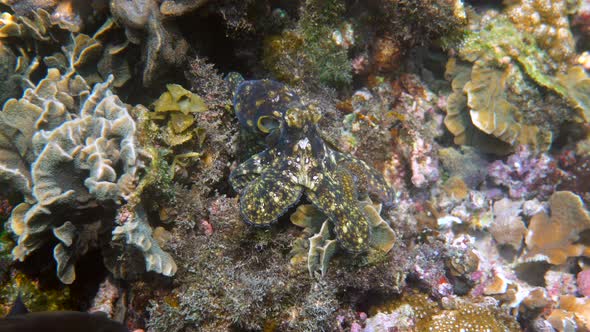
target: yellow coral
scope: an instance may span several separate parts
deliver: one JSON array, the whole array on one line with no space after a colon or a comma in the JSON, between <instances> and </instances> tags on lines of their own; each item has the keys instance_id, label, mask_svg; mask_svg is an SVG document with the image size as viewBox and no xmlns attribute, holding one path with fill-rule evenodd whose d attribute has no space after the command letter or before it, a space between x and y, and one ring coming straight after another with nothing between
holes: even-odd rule
<instances>
[{"instance_id":1,"label":"yellow coral","mask_svg":"<svg viewBox=\"0 0 590 332\"><path fill-rule=\"evenodd\" d=\"M186 115L190 113L198 113L206 111L207 107L203 100L197 95L196 95L177 84L169 84L166 86L168 91L164 92L154 104L154 108L156 113L172 111L179 111Z\"/></svg>"},{"instance_id":2,"label":"yellow coral","mask_svg":"<svg viewBox=\"0 0 590 332\"><path fill-rule=\"evenodd\" d=\"M525 240L528 250L525 258L534 260L539 259L545 260L551 264L559 265L565 263L568 257L573 257L582 255L590 256L590 248L576 242L579 238L579 234L585 230L590 229L590 214L585 210L581 198L570 191L560 191L553 194L550 199L551 217L543 212L535 215L531 220Z\"/></svg>"},{"instance_id":3,"label":"yellow coral","mask_svg":"<svg viewBox=\"0 0 590 332\"><path fill-rule=\"evenodd\" d=\"M161 138L168 146L173 147L186 143L196 136L201 143L204 136L202 131L198 128L194 128L195 119L193 113L199 113L207 110L207 106L201 98L177 84L167 84L167 90L154 103L154 113L150 116L154 120L161 120L166 121L166 126L161 134Z\"/></svg>"},{"instance_id":4,"label":"yellow coral","mask_svg":"<svg viewBox=\"0 0 590 332\"><path fill-rule=\"evenodd\" d=\"M503 70L488 67L481 61L476 62L472 68L464 64L459 64L455 58L451 58L447 64L446 77L452 81L452 94L448 97L447 108L447 115L444 120L445 125L455 137L455 144L476 146L486 152L501 154L509 153L513 147L519 144L529 145L536 150L547 150L551 143L551 133L541 131L536 125L522 124L521 113L507 98L507 80L516 76L515 68L510 66Z\"/></svg>"},{"instance_id":5,"label":"yellow coral","mask_svg":"<svg viewBox=\"0 0 590 332\"><path fill-rule=\"evenodd\" d=\"M548 320L555 329L559 331L564 331L568 326L571 328L582 331L586 331L590 330L590 299L586 297L584 298L577 298L571 295L564 295L560 297L559 304L559 309L555 309L548 318ZM577 326L573 327L570 325L573 321Z\"/></svg>"},{"instance_id":6,"label":"yellow coral","mask_svg":"<svg viewBox=\"0 0 590 332\"><path fill-rule=\"evenodd\" d=\"M13 15L9 13L5 12L0 15L0 38L19 37L22 33L20 25L18 24Z\"/></svg>"},{"instance_id":7,"label":"yellow coral","mask_svg":"<svg viewBox=\"0 0 590 332\"><path fill-rule=\"evenodd\" d=\"M508 69L503 71L486 67L479 63L477 63L472 67L471 80L465 84L463 89L467 96L467 103L470 109L472 123L486 134L491 134L512 145L518 137L519 131L519 127L514 118L517 114L517 109L510 103L507 100L505 92L506 86L506 80L510 74Z\"/></svg>"},{"instance_id":8,"label":"yellow coral","mask_svg":"<svg viewBox=\"0 0 590 332\"><path fill-rule=\"evenodd\" d=\"M551 1L543 0L522 0L506 8L506 13L511 20L519 29L527 32L534 36L538 44L547 51L551 58L558 63L562 63L570 59L575 53L575 44L573 36L570 30L567 9L567 1L563 0L555 0Z\"/></svg>"},{"instance_id":9,"label":"yellow coral","mask_svg":"<svg viewBox=\"0 0 590 332\"><path fill-rule=\"evenodd\" d=\"M370 309L369 314L374 315L378 312L391 312L405 305L410 305L413 314L413 318L416 320L415 327L415 331L459 332L471 332L488 331L493 332L520 331L519 325L514 319L497 309L484 304L471 303L470 301L459 298L454 299L445 309L441 308L432 300L427 295L420 293L406 294L400 298Z\"/></svg>"},{"instance_id":10,"label":"yellow coral","mask_svg":"<svg viewBox=\"0 0 590 332\"><path fill-rule=\"evenodd\" d=\"M465 199L468 195L469 189L463 180L460 177L454 176L447 180L444 184L442 189L450 196L460 200Z\"/></svg>"}]
</instances>

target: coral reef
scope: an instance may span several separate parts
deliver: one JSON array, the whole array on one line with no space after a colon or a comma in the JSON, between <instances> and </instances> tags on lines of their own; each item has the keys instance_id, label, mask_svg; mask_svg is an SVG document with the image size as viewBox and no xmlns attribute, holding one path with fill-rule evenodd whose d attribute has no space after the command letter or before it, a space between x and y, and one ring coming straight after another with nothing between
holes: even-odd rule
<instances>
[{"instance_id":1,"label":"coral reef","mask_svg":"<svg viewBox=\"0 0 590 332\"><path fill-rule=\"evenodd\" d=\"M391 330L442 331L568 331L589 329L590 145L590 102L588 4L577 0L462 1L458 0L289 1L125 0L99 1L43 0L0 0L0 312L5 313L19 292L31 310L64 310L101 311L136 331L380 331ZM254 78L247 82L235 70Z\"/></svg>"},{"instance_id":2,"label":"coral reef","mask_svg":"<svg viewBox=\"0 0 590 332\"><path fill-rule=\"evenodd\" d=\"M492 235L499 245L509 245L515 250L519 249L526 231L526 228L524 223L520 216L521 210L522 202L518 201L512 201L507 197L495 202L493 208L494 220L489 229Z\"/></svg>"},{"instance_id":3,"label":"coral reef","mask_svg":"<svg viewBox=\"0 0 590 332\"><path fill-rule=\"evenodd\" d=\"M106 0L93 1L89 3L85 2L67 0L53 1L44 1L28 0L24 1L10 0L3 0L2 3L11 7L12 10L21 17L27 17L34 16L34 13L44 11L48 21L52 25L56 25L63 29L73 32L79 32L84 29L87 23L93 23L98 20L104 15L108 5Z\"/></svg>"},{"instance_id":4,"label":"coral reef","mask_svg":"<svg viewBox=\"0 0 590 332\"><path fill-rule=\"evenodd\" d=\"M320 277L325 275L331 258L337 251L336 240L331 239L330 232L330 223L327 217L319 210L312 205L300 205L295 212L290 217L291 222L296 225L303 228L302 236L295 240L291 252L291 264L296 265L306 261L308 270L311 276ZM359 202L363 206L363 210L369 221L371 234L370 249L378 251L377 255L390 252L396 240L396 235L388 222L380 216L382 205L373 203L369 201Z\"/></svg>"},{"instance_id":5,"label":"coral reef","mask_svg":"<svg viewBox=\"0 0 590 332\"><path fill-rule=\"evenodd\" d=\"M540 0L521 0L512 2L506 9L506 14L519 30L525 31L533 36L541 48L547 51L547 52L555 62L566 62L570 59L574 53L574 39L569 26L568 15L575 11L566 0L548 2Z\"/></svg>"},{"instance_id":6,"label":"coral reef","mask_svg":"<svg viewBox=\"0 0 590 332\"><path fill-rule=\"evenodd\" d=\"M27 68L29 61L36 65L40 58L46 66L60 69L62 73L71 72L82 76L89 85L102 82L110 75L115 76L114 87L122 87L131 77L131 69L127 58L129 54L127 45L128 41L119 36L120 30L111 18L107 19L93 34L86 34L79 31L79 25L73 30L61 25L52 24L49 14L43 9L34 10L34 6L24 6L21 10L27 9L27 14L16 18L8 12L2 13L4 26L2 28L5 32L0 34L0 38L9 41L16 41L10 43L14 52L18 51L19 56L13 70L7 77L14 88L21 86L25 88L33 87L34 83L29 81L31 72L38 67ZM34 58L30 61L27 53L33 48L37 51ZM55 49L51 44L55 41L61 42L61 50ZM64 32L68 30L73 32Z\"/></svg>"},{"instance_id":7,"label":"coral reef","mask_svg":"<svg viewBox=\"0 0 590 332\"><path fill-rule=\"evenodd\" d=\"M271 36L266 38L264 48L263 63L277 79L293 84L303 81L314 83L318 82L336 87L350 84L352 77L352 66L348 59L347 50L353 42L354 28L343 17L345 6L343 1L337 0L321 1L311 0L304 2L297 25L292 29L287 29L278 35Z\"/></svg>"},{"instance_id":8,"label":"coral reef","mask_svg":"<svg viewBox=\"0 0 590 332\"><path fill-rule=\"evenodd\" d=\"M13 250L14 258L22 261L32 252L48 241L51 233L61 242L54 247L54 257L57 263L57 275L63 283L72 283L75 278L74 264L76 259L101 242L99 238L111 229L113 221L106 216L97 215L88 221L73 212L66 220L54 217L55 211L94 209L120 203L133 195L134 183L137 179L138 151L135 122L129 114L129 110L109 88L113 81L112 75L106 83L95 85L92 91L81 76L61 75L58 69L50 69L47 76L34 88L26 89L23 98L8 100L0 114L2 141L2 179L12 184L27 200L13 209L9 222L11 230L18 236L18 244Z\"/></svg>"},{"instance_id":9,"label":"coral reef","mask_svg":"<svg viewBox=\"0 0 590 332\"><path fill-rule=\"evenodd\" d=\"M438 99L436 95L428 89L416 75L405 74L392 83L385 82L374 88L372 93L368 91L357 91L351 101L352 113L345 117L345 128L341 135L340 141L353 139L358 142L351 149L368 158L380 158L374 163L384 165L383 173L396 190L403 191L406 185L403 173L409 174L412 185L418 188L425 189L437 182L440 178L438 152L439 145L434 139L443 134L441 126L442 118L437 105ZM376 147L386 147L382 150L376 150ZM364 137L360 142L357 137Z\"/></svg>"},{"instance_id":10,"label":"coral reef","mask_svg":"<svg viewBox=\"0 0 590 332\"><path fill-rule=\"evenodd\" d=\"M186 54L189 48L188 43L182 35L173 21L164 20L164 16L180 14L184 11L172 1L164 1L158 9L158 2L154 0L143 1L126 1L116 0L109 3L111 12L116 21L124 27L126 35L130 42L142 45L144 65L143 74L143 83L147 86L151 85L166 68L174 67L178 68L186 63ZM196 9L203 1L194 4Z\"/></svg>"},{"instance_id":11,"label":"coral reef","mask_svg":"<svg viewBox=\"0 0 590 332\"><path fill-rule=\"evenodd\" d=\"M453 148L443 148L438 151L438 155L443 170L447 172L450 177L459 177L470 188L475 188L485 180L487 174L488 164L484 157L473 148L466 146L461 146L460 150Z\"/></svg>"},{"instance_id":12,"label":"coral reef","mask_svg":"<svg viewBox=\"0 0 590 332\"><path fill-rule=\"evenodd\" d=\"M95 297L92 301L91 307L87 312L103 312L107 314L109 318L113 318L115 311L116 302L120 296L120 292L117 286L110 279L106 279L100 284L99 289Z\"/></svg>"},{"instance_id":13,"label":"coral reef","mask_svg":"<svg viewBox=\"0 0 590 332\"><path fill-rule=\"evenodd\" d=\"M493 18L484 15L479 30L468 35L465 42L458 51L459 58L468 62L463 63L452 57L447 64L447 77L452 83L453 92L449 97L445 122L448 129L455 137L455 143L473 145L488 152L506 154L520 144L530 145L533 150L547 151L553 139L553 135L559 133L559 124L568 120L572 121L580 117L587 120L588 104L585 98L589 87L588 78L581 67L569 65L561 59L556 60L551 57L561 54L567 58L571 52L571 35L566 19L562 14L565 1L556 1L557 11L543 7L543 2L523 1L507 8L505 12ZM523 13L533 11L533 7L538 10L530 21ZM550 90L551 94L541 94L539 87ZM538 45L530 34L538 34ZM538 105L530 104L530 99L539 101ZM569 50L555 51L554 47L565 48ZM544 20L555 23L557 27L547 24Z\"/></svg>"},{"instance_id":14,"label":"coral reef","mask_svg":"<svg viewBox=\"0 0 590 332\"><path fill-rule=\"evenodd\" d=\"M145 123L147 127L143 130L152 135L151 133L157 133L155 137L151 137L152 140L161 141L163 145L173 149L188 142L195 144L200 148L203 144L206 134L204 128L196 127L194 113L198 113L207 111L207 106L201 98L180 86L175 84L169 84L166 91L154 103L154 112L150 117L151 121ZM176 164L187 166L187 162L191 159L197 159L202 155L194 151L176 151L172 165L173 172ZM164 126L157 124L165 122Z\"/></svg>"},{"instance_id":15,"label":"coral reef","mask_svg":"<svg viewBox=\"0 0 590 332\"><path fill-rule=\"evenodd\" d=\"M18 82L15 82L15 79L13 75L16 64L16 56L12 50L8 47L0 40L0 57L2 60L0 63L0 104L2 104L8 99L16 96L15 93L18 89Z\"/></svg>"},{"instance_id":16,"label":"coral reef","mask_svg":"<svg viewBox=\"0 0 590 332\"><path fill-rule=\"evenodd\" d=\"M443 308L423 294L418 293L405 295L401 298L394 301L372 309L378 313L367 319L366 326L362 331L383 331L395 328L401 328L409 330L432 331L520 331L519 327L515 320L505 313L495 308L494 302L487 302L475 303L470 300L458 298L444 298L441 302Z\"/></svg>"},{"instance_id":17,"label":"coral reef","mask_svg":"<svg viewBox=\"0 0 590 332\"><path fill-rule=\"evenodd\" d=\"M12 305L16 300L19 295L23 302L30 311L54 311L71 309L72 305L72 297L69 286L65 286L60 289L52 290L48 289L38 280L33 279L20 272L12 271L6 280L4 277L1 284L0 299L2 304L0 307L0 314L4 317L10 310Z\"/></svg>"}]
</instances>

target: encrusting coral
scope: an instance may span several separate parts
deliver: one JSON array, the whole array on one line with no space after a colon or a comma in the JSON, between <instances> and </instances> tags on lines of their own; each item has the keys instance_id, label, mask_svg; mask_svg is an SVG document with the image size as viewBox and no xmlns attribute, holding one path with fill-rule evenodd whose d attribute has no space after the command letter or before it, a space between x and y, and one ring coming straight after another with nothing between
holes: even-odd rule
<instances>
[{"instance_id":1,"label":"encrusting coral","mask_svg":"<svg viewBox=\"0 0 590 332\"><path fill-rule=\"evenodd\" d=\"M515 25L521 30L525 31L535 37L541 48L545 49L554 61L558 62L566 62L571 59L575 51L575 42L569 26L568 15L574 11L573 1L561 0L554 1L534 0L511 0L506 10L506 14Z\"/></svg>"},{"instance_id":2,"label":"encrusting coral","mask_svg":"<svg viewBox=\"0 0 590 332\"><path fill-rule=\"evenodd\" d=\"M8 223L18 239L18 244L12 251L14 259L23 260L34 251L47 242L52 233L60 242L54 247L54 257L57 262L57 275L63 283L72 283L75 279L74 265L78 257L102 243L101 237L109 232L114 225L112 217L96 215L89 219L82 218L75 211L107 208L130 198L134 193L139 163L135 121L130 115L131 109L109 90L113 82L112 76L104 83L95 85L92 91L83 78L77 75L62 75L58 69L50 68L47 75L36 87L27 89L22 98L8 100L0 114L0 144L2 151L0 162L0 178L12 184L26 199L13 210ZM150 269L166 274L173 274L175 269L147 264ZM168 254L159 251L161 260L172 261ZM56 211L65 212L73 208L65 217ZM153 260L147 252L147 262ZM56 214L63 217L55 218Z\"/></svg>"},{"instance_id":3,"label":"encrusting coral","mask_svg":"<svg viewBox=\"0 0 590 332\"><path fill-rule=\"evenodd\" d=\"M483 301L479 303L470 299L457 298L451 297L443 299L441 306L424 294L418 293L414 294L410 293L405 295L398 299L370 309L378 313L367 319L366 326L363 331L370 332L384 331L401 326L407 330L451 332L460 331L491 331L495 332L508 331L519 331L518 323L506 313L496 308L493 303L487 303Z\"/></svg>"},{"instance_id":4,"label":"encrusting coral","mask_svg":"<svg viewBox=\"0 0 590 332\"><path fill-rule=\"evenodd\" d=\"M373 169L364 162L332 149L322 139L317 124L321 116L315 108L304 105L292 91L280 83L268 80L243 81L237 88L234 100L236 115L244 127L276 137L276 141L270 144L267 149L238 166L229 177L234 189L241 193L240 208L245 221L251 225L266 226L274 222L292 206L297 203L304 192L314 205L327 215L333 224L337 239L341 246L350 251L357 252L368 248L370 241L370 224L358 201L358 190L365 191L367 186L368 191L376 195L388 205L392 202L393 195L382 177ZM271 131L260 121L266 118L274 119L280 125Z\"/></svg>"},{"instance_id":5,"label":"encrusting coral","mask_svg":"<svg viewBox=\"0 0 590 332\"><path fill-rule=\"evenodd\" d=\"M585 208L579 196L567 191L558 191L552 195L549 202L551 212L550 216L543 212L535 215L531 220L525 240L527 248L527 252L525 256L525 260L541 260L546 261L551 264L558 265L565 263L568 257L583 256L590 256L590 248L581 243L576 242L580 239L580 233L590 228L590 215Z\"/></svg>"}]
</instances>

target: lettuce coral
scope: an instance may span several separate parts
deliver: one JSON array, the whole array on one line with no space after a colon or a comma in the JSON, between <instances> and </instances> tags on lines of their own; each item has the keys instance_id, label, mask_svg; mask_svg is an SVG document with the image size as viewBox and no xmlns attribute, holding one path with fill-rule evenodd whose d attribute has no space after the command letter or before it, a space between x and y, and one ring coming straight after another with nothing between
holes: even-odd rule
<instances>
[{"instance_id":1,"label":"lettuce coral","mask_svg":"<svg viewBox=\"0 0 590 332\"><path fill-rule=\"evenodd\" d=\"M114 79L111 75L105 83L96 84L92 90L80 75L62 75L58 69L50 68L47 75L36 87L27 89L21 99L9 99L0 113L0 179L7 181L27 199L14 208L9 220L9 225L19 240L12 253L14 258L22 261L30 254L47 242L52 233L60 242L54 249L58 278L67 285L75 280L74 266L76 259L100 242L100 237L112 228L113 220L106 217L81 218L78 212L69 212L95 209L121 203L132 196L138 176L138 150L135 121L130 115L131 108L124 104L110 89ZM163 251L164 260L172 260ZM159 272L174 273L169 269Z\"/></svg>"},{"instance_id":2,"label":"lettuce coral","mask_svg":"<svg viewBox=\"0 0 590 332\"><path fill-rule=\"evenodd\" d=\"M74 32L78 32L84 29L85 25L95 20L97 16L103 15L106 8L106 1L102 0L89 2L85 1L59 0L2 0L1 3L11 7L19 16L24 17L34 15L31 13L43 11L48 25L54 25L58 26L62 29Z\"/></svg>"},{"instance_id":3,"label":"lettuce coral","mask_svg":"<svg viewBox=\"0 0 590 332\"><path fill-rule=\"evenodd\" d=\"M537 151L543 151L548 149L562 122L576 120L587 121L590 105L587 97L590 87L590 81L581 67L566 66L552 58L549 45L536 41L524 27L511 21L510 16L517 10L510 6L507 12L492 18L486 17L482 18L479 30L470 31L458 53L458 57L465 62L461 62L452 57L447 64L447 78L452 81L452 91L447 106L446 126L455 137L455 143L473 145L488 153L507 154L518 145L528 145ZM542 89L546 89L551 93L544 93Z\"/></svg>"},{"instance_id":4,"label":"lettuce coral","mask_svg":"<svg viewBox=\"0 0 590 332\"><path fill-rule=\"evenodd\" d=\"M144 85L148 86L154 82L158 75L162 74L163 68L173 66L177 67L185 63L187 53L189 49L188 43L182 35L174 22L168 20L164 20L164 16L158 7L158 2L154 0L138 0L128 1L114 0L109 2L111 12L116 22L125 28L125 33L130 42L136 44L141 44L143 48L143 57L145 61L145 65L143 71L143 81ZM162 4L164 10L170 9L170 0Z\"/></svg>"}]
</instances>

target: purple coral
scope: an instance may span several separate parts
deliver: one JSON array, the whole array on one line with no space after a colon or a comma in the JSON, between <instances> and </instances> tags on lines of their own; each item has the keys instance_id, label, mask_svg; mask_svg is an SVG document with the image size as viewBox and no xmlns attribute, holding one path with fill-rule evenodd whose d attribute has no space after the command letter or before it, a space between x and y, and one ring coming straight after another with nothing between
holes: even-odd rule
<instances>
[{"instance_id":1,"label":"purple coral","mask_svg":"<svg viewBox=\"0 0 590 332\"><path fill-rule=\"evenodd\" d=\"M557 168L557 163L551 156L544 154L535 155L527 146L519 146L516 152L510 156L505 162L498 160L492 163L488 168L489 176L494 184L508 188L509 196L514 199L530 199L536 197L541 199L546 198L552 193L563 176L563 172Z\"/></svg>"}]
</instances>

